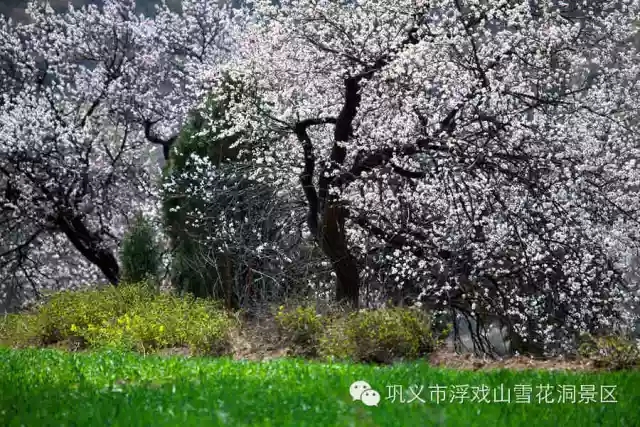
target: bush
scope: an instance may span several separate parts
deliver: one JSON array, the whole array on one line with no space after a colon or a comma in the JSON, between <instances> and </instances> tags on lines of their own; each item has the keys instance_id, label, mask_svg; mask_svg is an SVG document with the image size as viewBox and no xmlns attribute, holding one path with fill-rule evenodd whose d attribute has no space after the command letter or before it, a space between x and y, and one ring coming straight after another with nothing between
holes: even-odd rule
<instances>
[{"instance_id":1,"label":"bush","mask_svg":"<svg viewBox=\"0 0 640 427\"><path fill-rule=\"evenodd\" d=\"M582 343L579 348L579 355L592 361L597 368L606 368L610 370L615 370L632 369L640 366L640 348L636 342L626 337L619 335L600 336L596 337L587 334L582 337Z\"/></svg>"},{"instance_id":2,"label":"bush","mask_svg":"<svg viewBox=\"0 0 640 427\"><path fill-rule=\"evenodd\" d=\"M280 334L289 344L293 346L295 353L303 355L314 356L317 354L320 337L327 324L324 318L316 312L315 306L305 305L287 309L284 305L279 307L275 317L276 322Z\"/></svg>"},{"instance_id":3,"label":"bush","mask_svg":"<svg viewBox=\"0 0 640 427\"><path fill-rule=\"evenodd\" d=\"M322 353L327 356L339 358L349 357L355 361L383 363L390 363L397 359L415 359L434 351L440 344L440 338L436 337L432 329L432 318L425 313L419 310L411 308L385 308L376 310L361 310L350 314L346 319L338 320L327 330L321 341Z\"/></svg>"},{"instance_id":4,"label":"bush","mask_svg":"<svg viewBox=\"0 0 640 427\"><path fill-rule=\"evenodd\" d=\"M33 314L8 315L0 319L0 344L12 346L62 344L66 343L95 348L108 347L147 353L168 347L189 347L193 353L215 355L225 354L230 348L230 332L234 324L232 318L216 304L208 300L196 299L190 295L182 297L160 293L142 283L124 285L97 290L74 292L62 292L55 294Z\"/></svg>"},{"instance_id":5,"label":"bush","mask_svg":"<svg viewBox=\"0 0 640 427\"><path fill-rule=\"evenodd\" d=\"M159 276L161 261L161 250L156 239L155 231L151 223L142 215L138 214L135 218L134 223L123 239L120 257L122 268L122 281L129 283L148 283L157 284L159 280Z\"/></svg>"},{"instance_id":6,"label":"bush","mask_svg":"<svg viewBox=\"0 0 640 427\"><path fill-rule=\"evenodd\" d=\"M100 324L92 324L80 331L86 338L91 347L112 347L129 350L134 350L147 354L163 348L176 347L189 347L193 353L213 355L219 355L227 353L230 347L230 331L233 325L232 319L222 310L208 301L196 299L189 295L182 297L163 294L146 304L136 306L117 318L110 321L104 321Z\"/></svg>"},{"instance_id":7,"label":"bush","mask_svg":"<svg viewBox=\"0 0 640 427\"><path fill-rule=\"evenodd\" d=\"M110 286L101 290L80 291L76 292L66 291L55 294L39 310L37 315L43 344L50 344L78 336L80 331L84 330L90 325L98 325L111 320L123 314L132 307L144 304L152 300L155 294L143 284L123 284L117 287Z\"/></svg>"},{"instance_id":8,"label":"bush","mask_svg":"<svg viewBox=\"0 0 640 427\"><path fill-rule=\"evenodd\" d=\"M348 328L348 317L337 317L327 325L320 338L318 346L318 353L323 357L332 360L356 360L357 353L354 340L349 337L345 332Z\"/></svg>"},{"instance_id":9,"label":"bush","mask_svg":"<svg viewBox=\"0 0 640 427\"><path fill-rule=\"evenodd\" d=\"M201 242L194 241L194 239L186 237L174 238L173 256L170 267L171 275L171 282L175 290L179 293L189 293L202 298L215 296L214 285L217 279L217 272L208 266L207 259L202 255L209 253L209 248Z\"/></svg>"},{"instance_id":10,"label":"bush","mask_svg":"<svg viewBox=\"0 0 640 427\"><path fill-rule=\"evenodd\" d=\"M401 308L389 308L374 310L363 310L348 314L334 307L329 309L325 315L318 314L315 305L303 304L296 307L287 308L280 305L275 317L280 335L292 346L296 354L311 356L319 355L334 359L350 359L355 361L389 363L398 358L413 359L432 352L440 343L440 337L436 337L433 331L431 318L423 312L415 309Z\"/></svg>"},{"instance_id":11,"label":"bush","mask_svg":"<svg viewBox=\"0 0 640 427\"><path fill-rule=\"evenodd\" d=\"M286 270L297 259L298 248L291 249L291 243L280 231L296 221L290 211L298 208L297 201L277 195L275 189L251 160L253 150L271 145L269 140L244 140L241 132L230 135L229 106L236 102L238 96L249 94L242 83L229 76L221 96L211 96L204 100L204 104L193 111L173 144L169 159L163 171L162 204L165 231L170 240L172 257L171 268L171 283L177 290L192 293L199 297L211 297L223 300L228 309L246 308L266 300L277 301L287 287L286 274L295 272Z\"/></svg>"},{"instance_id":12,"label":"bush","mask_svg":"<svg viewBox=\"0 0 640 427\"><path fill-rule=\"evenodd\" d=\"M42 331L38 320L38 316L30 313L24 314L8 314L0 317L0 345L4 346L15 347L36 346L41 343Z\"/></svg>"}]
</instances>

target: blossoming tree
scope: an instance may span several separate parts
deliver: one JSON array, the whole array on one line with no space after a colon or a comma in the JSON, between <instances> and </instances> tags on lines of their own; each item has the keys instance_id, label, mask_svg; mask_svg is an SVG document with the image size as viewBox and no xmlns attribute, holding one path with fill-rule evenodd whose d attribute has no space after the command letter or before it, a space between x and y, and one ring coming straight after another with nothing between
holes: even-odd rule
<instances>
[{"instance_id":1,"label":"blossoming tree","mask_svg":"<svg viewBox=\"0 0 640 427\"><path fill-rule=\"evenodd\" d=\"M520 347L552 350L572 345L578 332L631 324L638 286L625 278L625 264L639 250L637 157L638 54L634 44L640 1L380 0L346 1L308 0L255 1L233 11L212 0L185 0L179 13L163 4L152 19L136 15L133 1L106 0L101 8L92 6L57 14L45 6L29 6L29 23L0 22L0 123L1 253L2 279L18 282L89 280L94 272L117 284L120 272L114 253L129 217L139 210L157 210L155 149L166 159L189 112L202 106L206 125L199 136L234 137L246 178L277 190L280 200L306 202L306 232L329 260L335 276L335 297L357 307L368 290L382 297L398 292L413 295L433 309L463 313L474 320L499 319ZM224 170L196 156L192 165L215 182L192 182L185 194L218 190ZM254 252L268 247L270 234L229 225L228 236L246 238ZM244 202L222 192L202 200L224 200L229 212ZM59 270L42 261L53 256L72 260ZM203 101L224 104L224 116L207 112ZM235 215L214 209L220 225ZM244 254L244 242L230 245ZM282 227L296 223L282 218Z\"/></svg>"},{"instance_id":2,"label":"blossoming tree","mask_svg":"<svg viewBox=\"0 0 640 427\"><path fill-rule=\"evenodd\" d=\"M3 295L31 281L35 291L46 286L71 286L75 282L90 282L101 277L117 285L120 273L115 251L129 220L138 211L157 211L158 156L166 158L186 115L200 97L196 77L201 66L212 67L222 58L230 43L231 13L213 1L184 1L180 13L163 4L152 19L135 15L135 2L106 0L101 8L93 5L57 14L49 5L29 4L29 22L15 23L5 18L0 19L0 184L3 196L0 200L1 241L0 260Z\"/></svg>"},{"instance_id":3,"label":"blossoming tree","mask_svg":"<svg viewBox=\"0 0 640 427\"><path fill-rule=\"evenodd\" d=\"M478 319L498 317L522 346L549 350L563 343L570 345L579 332L611 327L613 322L631 320L626 303L638 301L637 290L622 278L624 260L638 250L638 134L635 126L638 106L638 54L633 43L639 1L562 2L558 1L402 0L325 1L321 0L281 0L277 5L259 0L252 4L252 20L232 58L221 67L213 68L207 74L214 98L223 75L233 75L253 96L239 96L227 114L229 134L243 130L244 139L278 141L263 148L255 162L288 192L304 192L308 206L307 229L334 266L337 298L358 306L364 285L382 277L387 287L417 289L432 309L456 309Z\"/></svg>"}]
</instances>

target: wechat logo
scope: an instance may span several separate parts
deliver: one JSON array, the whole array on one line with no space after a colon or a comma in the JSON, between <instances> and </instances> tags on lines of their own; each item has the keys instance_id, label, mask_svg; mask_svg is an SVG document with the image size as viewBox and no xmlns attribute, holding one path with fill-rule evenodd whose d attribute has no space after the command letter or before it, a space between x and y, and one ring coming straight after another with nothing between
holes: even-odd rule
<instances>
[{"instance_id":1,"label":"wechat logo","mask_svg":"<svg viewBox=\"0 0 640 427\"><path fill-rule=\"evenodd\" d=\"M379 392L371 388L371 386L365 381L357 381L352 383L350 387L350 395L354 401L359 400L363 402L367 406L378 406L380 400L380 396Z\"/></svg>"}]
</instances>

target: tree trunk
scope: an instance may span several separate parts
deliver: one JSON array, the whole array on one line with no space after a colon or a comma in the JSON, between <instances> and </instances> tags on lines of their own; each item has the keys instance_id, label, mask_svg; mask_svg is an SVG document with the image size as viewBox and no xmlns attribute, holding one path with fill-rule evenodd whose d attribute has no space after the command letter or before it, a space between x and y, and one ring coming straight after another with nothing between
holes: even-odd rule
<instances>
[{"instance_id":1,"label":"tree trunk","mask_svg":"<svg viewBox=\"0 0 640 427\"><path fill-rule=\"evenodd\" d=\"M337 278L336 293L336 301L349 304L352 307L357 309L359 305L359 295L360 287L358 266L354 258L349 251L346 239L344 224L345 218L345 210L337 204L332 203L328 203L325 207L322 217L319 240L322 250L329 259L332 265Z\"/></svg>"},{"instance_id":2,"label":"tree trunk","mask_svg":"<svg viewBox=\"0 0 640 427\"><path fill-rule=\"evenodd\" d=\"M103 241L99 235L90 231L84 223L81 217L63 213L59 213L55 219L55 223L58 227L67 237L78 251L88 260L99 268L112 285L117 286L119 282L120 271L117 259L112 252L103 247Z\"/></svg>"}]
</instances>

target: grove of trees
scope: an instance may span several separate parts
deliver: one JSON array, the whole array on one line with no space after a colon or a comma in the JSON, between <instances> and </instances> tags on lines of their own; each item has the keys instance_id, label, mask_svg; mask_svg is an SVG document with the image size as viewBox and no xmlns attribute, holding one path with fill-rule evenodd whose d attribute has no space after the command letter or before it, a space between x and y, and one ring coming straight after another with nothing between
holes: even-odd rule
<instances>
[{"instance_id":1,"label":"grove of trees","mask_svg":"<svg viewBox=\"0 0 640 427\"><path fill-rule=\"evenodd\" d=\"M473 337L478 348L489 350L482 328L496 322L507 330L513 347L522 351L556 353L573 349L580 333L632 328L639 315L640 290L633 269L640 247L640 190L638 121L640 60L635 43L640 1L420 0L261 0L231 5L211 0L183 0L180 7L163 3L150 18L137 14L134 1L105 0L103 5L56 12L46 5L30 4L28 22L0 21L0 297L106 280L117 286L122 276L117 251L130 222L142 211L154 224L168 252L164 260L173 288L223 299L229 307L247 307L299 293L332 298L356 308L392 302L411 303L479 325Z\"/></svg>"}]
</instances>

